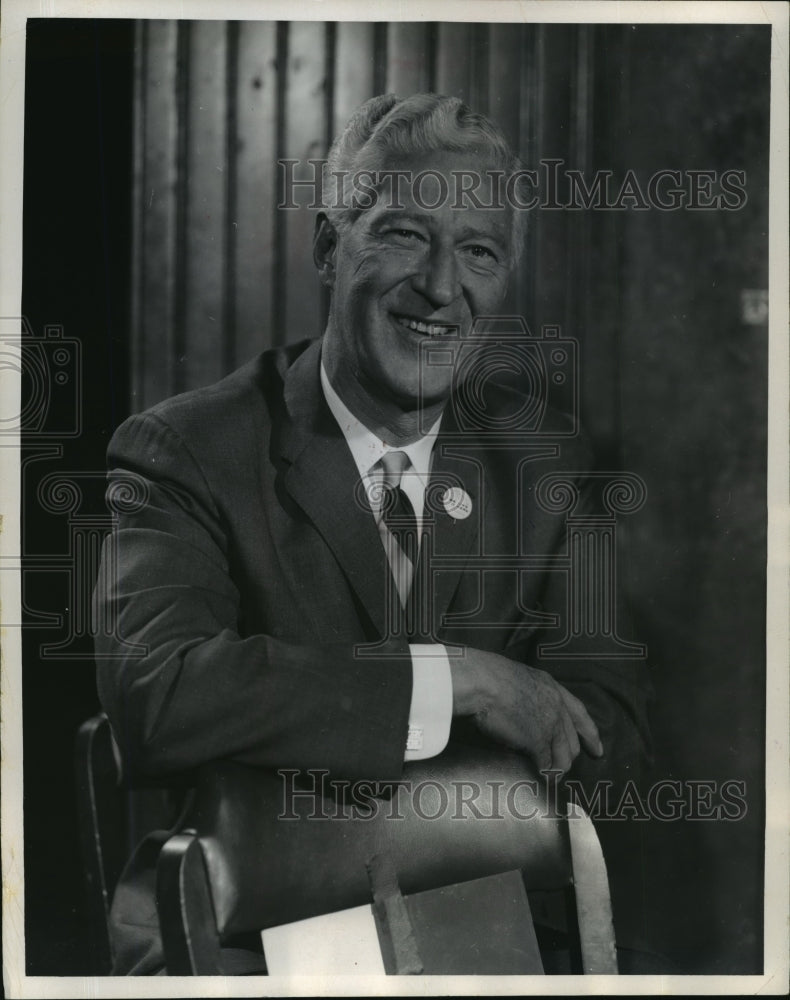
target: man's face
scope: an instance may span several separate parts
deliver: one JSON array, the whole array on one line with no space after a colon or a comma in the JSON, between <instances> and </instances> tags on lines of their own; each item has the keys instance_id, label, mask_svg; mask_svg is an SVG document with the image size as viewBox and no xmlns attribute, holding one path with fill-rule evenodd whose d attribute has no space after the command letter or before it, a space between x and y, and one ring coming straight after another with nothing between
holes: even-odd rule
<instances>
[{"instance_id":1,"label":"man's face","mask_svg":"<svg viewBox=\"0 0 790 1000\"><path fill-rule=\"evenodd\" d=\"M453 208L457 188L450 171L477 171L485 178L478 195L485 205L491 202L486 180L491 162L474 154L440 153L408 162L412 178L423 170L439 171L447 178L449 195L438 209L423 208L415 201L409 177L400 183L400 199L393 199L385 192L374 207L362 212L349 229L339 234L335 252L330 319L326 347L333 357L333 369L353 377L368 397L396 404L405 410L414 409L420 400L427 406L447 399L452 388L452 365L424 366L420 378L421 344L434 340L439 346L443 332L468 333L474 317L495 314L504 297L511 265L511 218L507 209ZM437 200L438 182L433 178L421 188L423 202L430 204ZM406 163L391 161L383 169L406 169ZM392 207L399 200L403 208Z\"/></svg>"}]
</instances>

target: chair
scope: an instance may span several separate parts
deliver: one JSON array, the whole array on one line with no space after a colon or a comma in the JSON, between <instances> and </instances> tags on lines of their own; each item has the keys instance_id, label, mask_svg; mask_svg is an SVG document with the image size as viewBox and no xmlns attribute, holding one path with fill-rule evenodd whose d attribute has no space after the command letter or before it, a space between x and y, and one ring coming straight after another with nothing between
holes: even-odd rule
<instances>
[{"instance_id":1,"label":"chair","mask_svg":"<svg viewBox=\"0 0 790 1000\"><path fill-rule=\"evenodd\" d=\"M74 751L75 779L81 847L90 931L91 972L96 975L110 974L114 957L109 927L109 912L114 892L124 866L138 841L154 829L171 829L177 820L180 805L171 789L164 787L133 787L124 780L120 758L107 717L102 713L87 720L78 730Z\"/></svg>"},{"instance_id":2,"label":"chair","mask_svg":"<svg viewBox=\"0 0 790 1000\"><path fill-rule=\"evenodd\" d=\"M168 973L182 975L225 975L222 943L235 936L371 902L370 860L384 857L396 880L395 896L408 900L436 888L515 871L520 872L534 910L557 895L566 906L569 927L578 945L578 966L571 971L616 974L617 966L606 870L594 826L578 807L553 802L522 756L505 751L452 746L436 759L406 765L403 782L392 787L391 796L361 803L358 797L326 797L296 785L294 772L278 775L229 761L206 766L198 778L195 795L178 832L169 839L160 853L157 874L157 902ZM517 790L501 810L495 797ZM480 789L472 809L463 807L473 789ZM398 965L395 971L409 968L409 955ZM503 818L492 819L495 806Z\"/></svg>"}]
</instances>

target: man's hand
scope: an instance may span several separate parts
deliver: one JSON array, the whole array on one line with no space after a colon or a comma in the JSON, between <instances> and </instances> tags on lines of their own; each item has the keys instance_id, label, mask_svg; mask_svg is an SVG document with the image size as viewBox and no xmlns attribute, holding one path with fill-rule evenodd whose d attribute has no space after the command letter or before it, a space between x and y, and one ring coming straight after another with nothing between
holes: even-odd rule
<instances>
[{"instance_id":1,"label":"man's hand","mask_svg":"<svg viewBox=\"0 0 790 1000\"><path fill-rule=\"evenodd\" d=\"M603 755L603 749L597 728L581 701L545 672L513 661L498 654L466 647L464 657L450 657L453 688L453 715L471 715L481 732L493 739L529 756L539 769L555 768L567 772L582 747L595 758Z\"/></svg>"}]
</instances>

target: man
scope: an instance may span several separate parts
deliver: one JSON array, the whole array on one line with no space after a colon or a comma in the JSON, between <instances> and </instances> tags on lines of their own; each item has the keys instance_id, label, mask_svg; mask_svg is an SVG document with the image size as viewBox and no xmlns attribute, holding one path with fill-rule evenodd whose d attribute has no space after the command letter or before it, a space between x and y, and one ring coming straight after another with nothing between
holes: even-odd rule
<instances>
[{"instance_id":1,"label":"man","mask_svg":"<svg viewBox=\"0 0 790 1000\"><path fill-rule=\"evenodd\" d=\"M539 644L562 634L545 626L566 604L562 573L481 570L478 556L561 553L566 539L563 517L543 511L534 496L541 475L559 470L578 477L591 459L561 415L541 408L541 447L527 430L507 446L493 447L483 430L464 430L455 405L465 386L458 373L475 319L497 315L518 255L521 225L511 205L456 196L459 177L485 177L489 194L519 166L498 128L454 99L423 94L400 101L389 94L362 105L330 152L327 176L337 184L317 222L313 258L332 299L324 338L265 353L218 384L165 402L119 427L107 454L112 479L135 474L143 484L143 503L120 519L114 542L119 570L113 581L108 563L97 590L97 603L115 608L118 635L97 638L98 686L128 771L145 776L174 777L210 760L229 758L266 768L323 768L339 779L398 780L405 761L441 754L448 740L490 740L526 754L539 768L553 767L590 781L633 773L640 767L646 740L644 670L640 662L541 658ZM162 958L147 933L128 933L133 906L122 885L116 903L121 971L151 971ZM521 388L489 385L483 405L488 420L520 414L528 401ZM396 183L423 175L450 197L429 199L420 185Z\"/></svg>"}]
</instances>

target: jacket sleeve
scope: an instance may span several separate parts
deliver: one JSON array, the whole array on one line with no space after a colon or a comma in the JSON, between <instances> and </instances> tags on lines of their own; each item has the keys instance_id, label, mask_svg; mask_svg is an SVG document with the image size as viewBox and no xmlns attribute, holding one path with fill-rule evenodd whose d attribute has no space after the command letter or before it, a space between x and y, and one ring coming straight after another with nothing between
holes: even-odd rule
<instances>
[{"instance_id":1,"label":"jacket sleeve","mask_svg":"<svg viewBox=\"0 0 790 1000\"><path fill-rule=\"evenodd\" d=\"M98 690L113 727L127 771L136 776L167 776L215 759L231 758L258 766L323 769L338 777L392 780L401 775L411 693L411 663L407 644L393 642L392 656L382 660L356 659L352 644L324 645L296 642L265 634L239 635L240 594L229 568L228 533L198 460L179 435L161 416L150 413L128 419L115 433L108 450L108 501L115 514L115 527L105 543L101 569L94 594L94 624Z\"/></svg>"}]
</instances>

